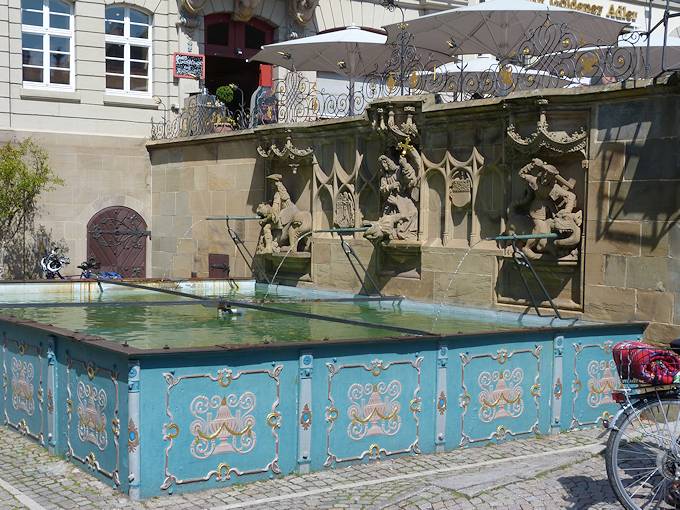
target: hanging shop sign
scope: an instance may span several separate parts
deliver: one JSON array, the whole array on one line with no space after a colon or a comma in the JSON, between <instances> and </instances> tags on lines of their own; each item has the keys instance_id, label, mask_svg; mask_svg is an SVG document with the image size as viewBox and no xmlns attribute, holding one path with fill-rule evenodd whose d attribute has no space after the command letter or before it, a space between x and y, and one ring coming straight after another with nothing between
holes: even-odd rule
<instances>
[{"instance_id":1,"label":"hanging shop sign","mask_svg":"<svg viewBox=\"0 0 680 510\"><path fill-rule=\"evenodd\" d=\"M181 53L177 52L173 54L173 77L176 78L205 79L205 55L201 54Z\"/></svg>"}]
</instances>

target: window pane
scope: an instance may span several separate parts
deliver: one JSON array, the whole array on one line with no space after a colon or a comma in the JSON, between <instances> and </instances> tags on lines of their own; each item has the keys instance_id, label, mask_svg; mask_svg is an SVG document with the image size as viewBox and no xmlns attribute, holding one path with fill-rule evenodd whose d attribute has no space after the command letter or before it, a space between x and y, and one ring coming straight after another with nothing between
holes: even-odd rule
<instances>
[{"instance_id":1,"label":"window pane","mask_svg":"<svg viewBox=\"0 0 680 510\"><path fill-rule=\"evenodd\" d=\"M70 52L70 39L66 37L50 36L50 51L66 52L66 53Z\"/></svg>"},{"instance_id":2,"label":"window pane","mask_svg":"<svg viewBox=\"0 0 680 510\"><path fill-rule=\"evenodd\" d=\"M39 12L22 11L22 23L26 25L38 26L43 27L43 14Z\"/></svg>"},{"instance_id":3,"label":"window pane","mask_svg":"<svg viewBox=\"0 0 680 510\"><path fill-rule=\"evenodd\" d=\"M43 66L43 52L39 51L23 50L22 54L23 64L28 65L32 65Z\"/></svg>"},{"instance_id":4,"label":"window pane","mask_svg":"<svg viewBox=\"0 0 680 510\"><path fill-rule=\"evenodd\" d=\"M139 11L132 9L130 9L130 21L133 23L139 23L149 25L149 16Z\"/></svg>"},{"instance_id":5,"label":"window pane","mask_svg":"<svg viewBox=\"0 0 680 510\"><path fill-rule=\"evenodd\" d=\"M118 44L106 43L106 57L113 57L124 58L124 45Z\"/></svg>"},{"instance_id":6,"label":"window pane","mask_svg":"<svg viewBox=\"0 0 680 510\"><path fill-rule=\"evenodd\" d=\"M106 20L111 20L123 22L124 20L124 7L110 7L106 9L105 16Z\"/></svg>"},{"instance_id":7,"label":"window pane","mask_svg":"<svg viewBox=\"0 0 680 510\"><path fill-rule=\"evenodd\" d=\"M49 0L49 6L50 12L56 12L61 13L70 14L71 10L70 9L70 4L64 1L60 0Z\"/></svg>"},{"instance_id":8,"label":"window pane","mask_svg":"<svg viewBox=\"0 0 680 510\"><path fill-rule=\"evenodd\" d=\"M143 78L139 78L131 77L130 80L130 90L135 91L142 91L146 92L148 90L147 87L147 79Z\"/></svg>"},{"instance_id":9,"label":"window pane","mask_svg":"<svg viewBox=\"0 0 680 510\"><path fill-rule=\"evenodd\" d=\"M140 25L130 24L130 37L146 39L148 38L148 26L144 25Z\"/></svg>"},{"instance_id":10,"label":"window pane","mask_svg":"<svg viewBox=\"0 0 680 510\"><path fill-rule=\"evenodd\" d=\"M33 48L43 50L43 36L41 35L25 33L22 33L22 48Z\"/></svg>"},{"instance_id":11,"label":"window pane","mask_svg":"<svg viewBox=\"0 0 680 510\"><path fill-rule=\"evenodd\" d=\"M246 48L255 49L260 49L265 43L265 33L252 26L246 25L245 30L245 44Z\"/></svg>"},{"instance_id":12,"label":"window pane","mask_svg":"<svg viewBox=\"0 0 680 510\"><path fill-rule=\"evenodd\" d=\"M106 88L111 89L124 89L124 80L123 76L106 75Z\"/></svg>"},{"instance_id":13,"label":"window pane","mask_svg":"<svg viewBox=\"0 0 680 510\"><path fill-rule=\"evenodd\" d=\"M120 36L124 36L124 24L116 22L106 21L105 24L105 28L106 34Z\"/></svg>"},{"instance_id":14,"label":"window pane","mask_svg":"<svg viewBox=\"0 0 680 510\"><path fill-rule=\"evenodd\" d=\"M35 68L23 67L23 80L30 82L43 82L43 72L42 68Z\"/></svg>"},{"instance_id":15,"label":"window pane","mask_svg":"<svg viewBox=\"0 0 680 510\"><path fill-rule=\"evenodd\" d=\"M68 85L70 81L70 71L54 70L50 70L50 83L55 84L64 84Z\"/></svg>"},{"instance_id":16,"label":"window pane","mask_svg":"<svg viewBox=\"0 0 680 510\"><path fill-rule=\"evenodd\" d=\"M21 5L22 9L29 9L41 11L43 10L43 4L42 0L22 0Z\"/></svg>"},{"instance_id":17,"label":"window pane","mask_svg":"<svg viewBox=\"0 0 680 510\"><path fill-rule=\"evenodd\" d=\"M227 46L229 37L229 28L228 24L224 23L216 23L218 24L209 25L206 30L206 43L211 44Z\"/></svg>"},{"instance_id":18,"label":"window pane","mask_svg":"<svg viewBox=\"0 0 680 510\"><path fill-rule=\"evenodd\" d=\"M117 73L124 74L124 60L116 60L106 59L106 73Z\"/></svg>"},{"instance_id":19,"label":"window pane","mask_svg":"<svg viewBox=\"0 0 680 510\"><path fill-rule=\"evenodd\" d=\"M54 53L50 53L50 66L58 68L66 68L66 69L70 68L70 57L68 54Z\"/></svg>"},{"instance_id":20,"label":"window pane","mask_svg":"<svg viewBox=\"0 0 680 510\"><path fill-rule=\"evenodd\" d=\"M52 28L65 29L69 29L70 25L70 20L69 16L60 15L56 15L50 14L50 27Z\"/></svg>"},{"instance_id":21,"label":"window pane","mask_svg":"<svg viewBox=\"0 0 680 510\"><path fill-rule=\"evenodd\" d=\"M148 63L142 62L130 61L130 74L135 75L144 76L148 76Z\"/></svg>"},{"instance_id":22,"label":"window pane","mask_svg":"<svg viewBox=\"0 0 680 510\"><path fill-rule=\"evenodd\" d=\"M148 47L130 46L130 58L136 60L148 60Z\"/></svg>"}]
</instances>

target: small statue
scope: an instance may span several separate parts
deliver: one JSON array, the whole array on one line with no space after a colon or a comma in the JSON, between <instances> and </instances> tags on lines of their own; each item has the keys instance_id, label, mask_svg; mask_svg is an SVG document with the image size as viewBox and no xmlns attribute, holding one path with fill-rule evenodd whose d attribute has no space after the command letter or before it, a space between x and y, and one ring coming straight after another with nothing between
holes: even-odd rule
<instances>
[{"instance_id":1,"label":"small statue","mask_svg":"<svg viewBox=\"0 0 680 510\"><path fill-rule=\"evenodd\" d=\"M289 0L289 10L291 15L299 25L305 25L312 19L315 10L319 3L319 0Z\"/></svg>"},{"instance_id":2,"label":"small statue","mask_svg":"<svg viewBox=\"0 0 680 510\"><path fill-rule=\"evenodd\" d=\"M255 12L259 7L262 0L236 0L233 18L236 21L244 22L248 22L254 16Z\"/></svg>"},{"instance_id":3,"label":"small statue","mask_svg":"<svg viewBox=\"0 0 680 510\"><path fill-rule=\"evenodd\" d=\"M374 242L381 241L386 242L390 240L403 240L412 241L417 239L418 221L418 209L416 205L418 198L418 177L415 169L402 153L398 164L386 155L381 155L378 159L382 174L379 187L382 203L382 214L377 222L363 222L370 228L363 236Z\"/></svg>"},{"instance_id":4,"label":"small statue","mask_svg":"<svg viewBox=\"0 0 680 510\"><path fill-rule=\"evenodd\" d=\"M281 181L282 177L280 174L272 174L266 178L271 181L276 189L271 204L263 203L259 204L255 213L261 218L260 222L262 229L256 250L256 254L267 254L291 251L293 253L301 251L309 251L311 246L311 240L308 235L303 245L299 247L301 237L311 231L312 223L310 211L301 211L292 200L288 191Z\"/></svg>"},{"instance_id":5,"label":"small statue","mask_svg":"<svg viewBox=\"0 0 680 510\"><path fill-rule=\"evenodd\" d=\"M528 185L528 190L523 198L511 204L509 217L510 221L509 233L524 234L543 234L556 233L559 237L551 244L547 238L527 240L522 250L529 259L537 259L552 249L554 256L576 255L581 235L582 211L574 211L576 204L576 196L573 192L574 186L573 180L565 180L554 166L548 164L535 157L531 162L523 167L518 174Z\"/></svg>"}]
</instances>

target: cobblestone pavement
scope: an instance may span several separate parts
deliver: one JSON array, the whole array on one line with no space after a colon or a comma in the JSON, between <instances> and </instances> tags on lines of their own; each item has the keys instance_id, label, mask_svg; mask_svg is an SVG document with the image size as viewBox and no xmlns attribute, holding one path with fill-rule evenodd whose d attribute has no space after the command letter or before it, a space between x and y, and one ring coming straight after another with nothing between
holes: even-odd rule
<instances>
[{"instance_id":1,"label":"cobblestone pavement","mask_svg":"<svg viewBox=\"0 0 680 510\"><path fill-rule=\"evenodd\" d=\"M605 438L599 438L600 429L507 442L499 445L473 448L438 454L405 457L304 475L294 475L242 485L227 486L223 489L155 498L141 502L134 502L64 460L49 456L45 450L13 431L0 426L0 509L125 509L203 509L226 510L240 508L276 510L291 509L371 509L375 510L400 509L419 510L500 508L505 509L619 509L607 480L602 453Z\"/></svg>"}]
</instances>

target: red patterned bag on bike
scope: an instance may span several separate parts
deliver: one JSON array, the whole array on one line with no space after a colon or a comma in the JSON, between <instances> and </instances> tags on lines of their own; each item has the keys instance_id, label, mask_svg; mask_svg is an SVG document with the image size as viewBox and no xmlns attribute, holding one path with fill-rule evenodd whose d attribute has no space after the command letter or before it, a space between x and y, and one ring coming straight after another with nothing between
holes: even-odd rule
<instances>
[{"instance_id":1,"label":"red patterned bag on bike","mask_svg":"<svg viewBox=\"0 0 680 510\"><path fill-rule=\"evenodd\" d=\"M621 380L633 380L654 385L666 385L673 384L675 377L680 371L680 357L671 351L657 348L642 342L631 341L616 344L613 348L613 357Z\"/></svg>"}]
</instances>

